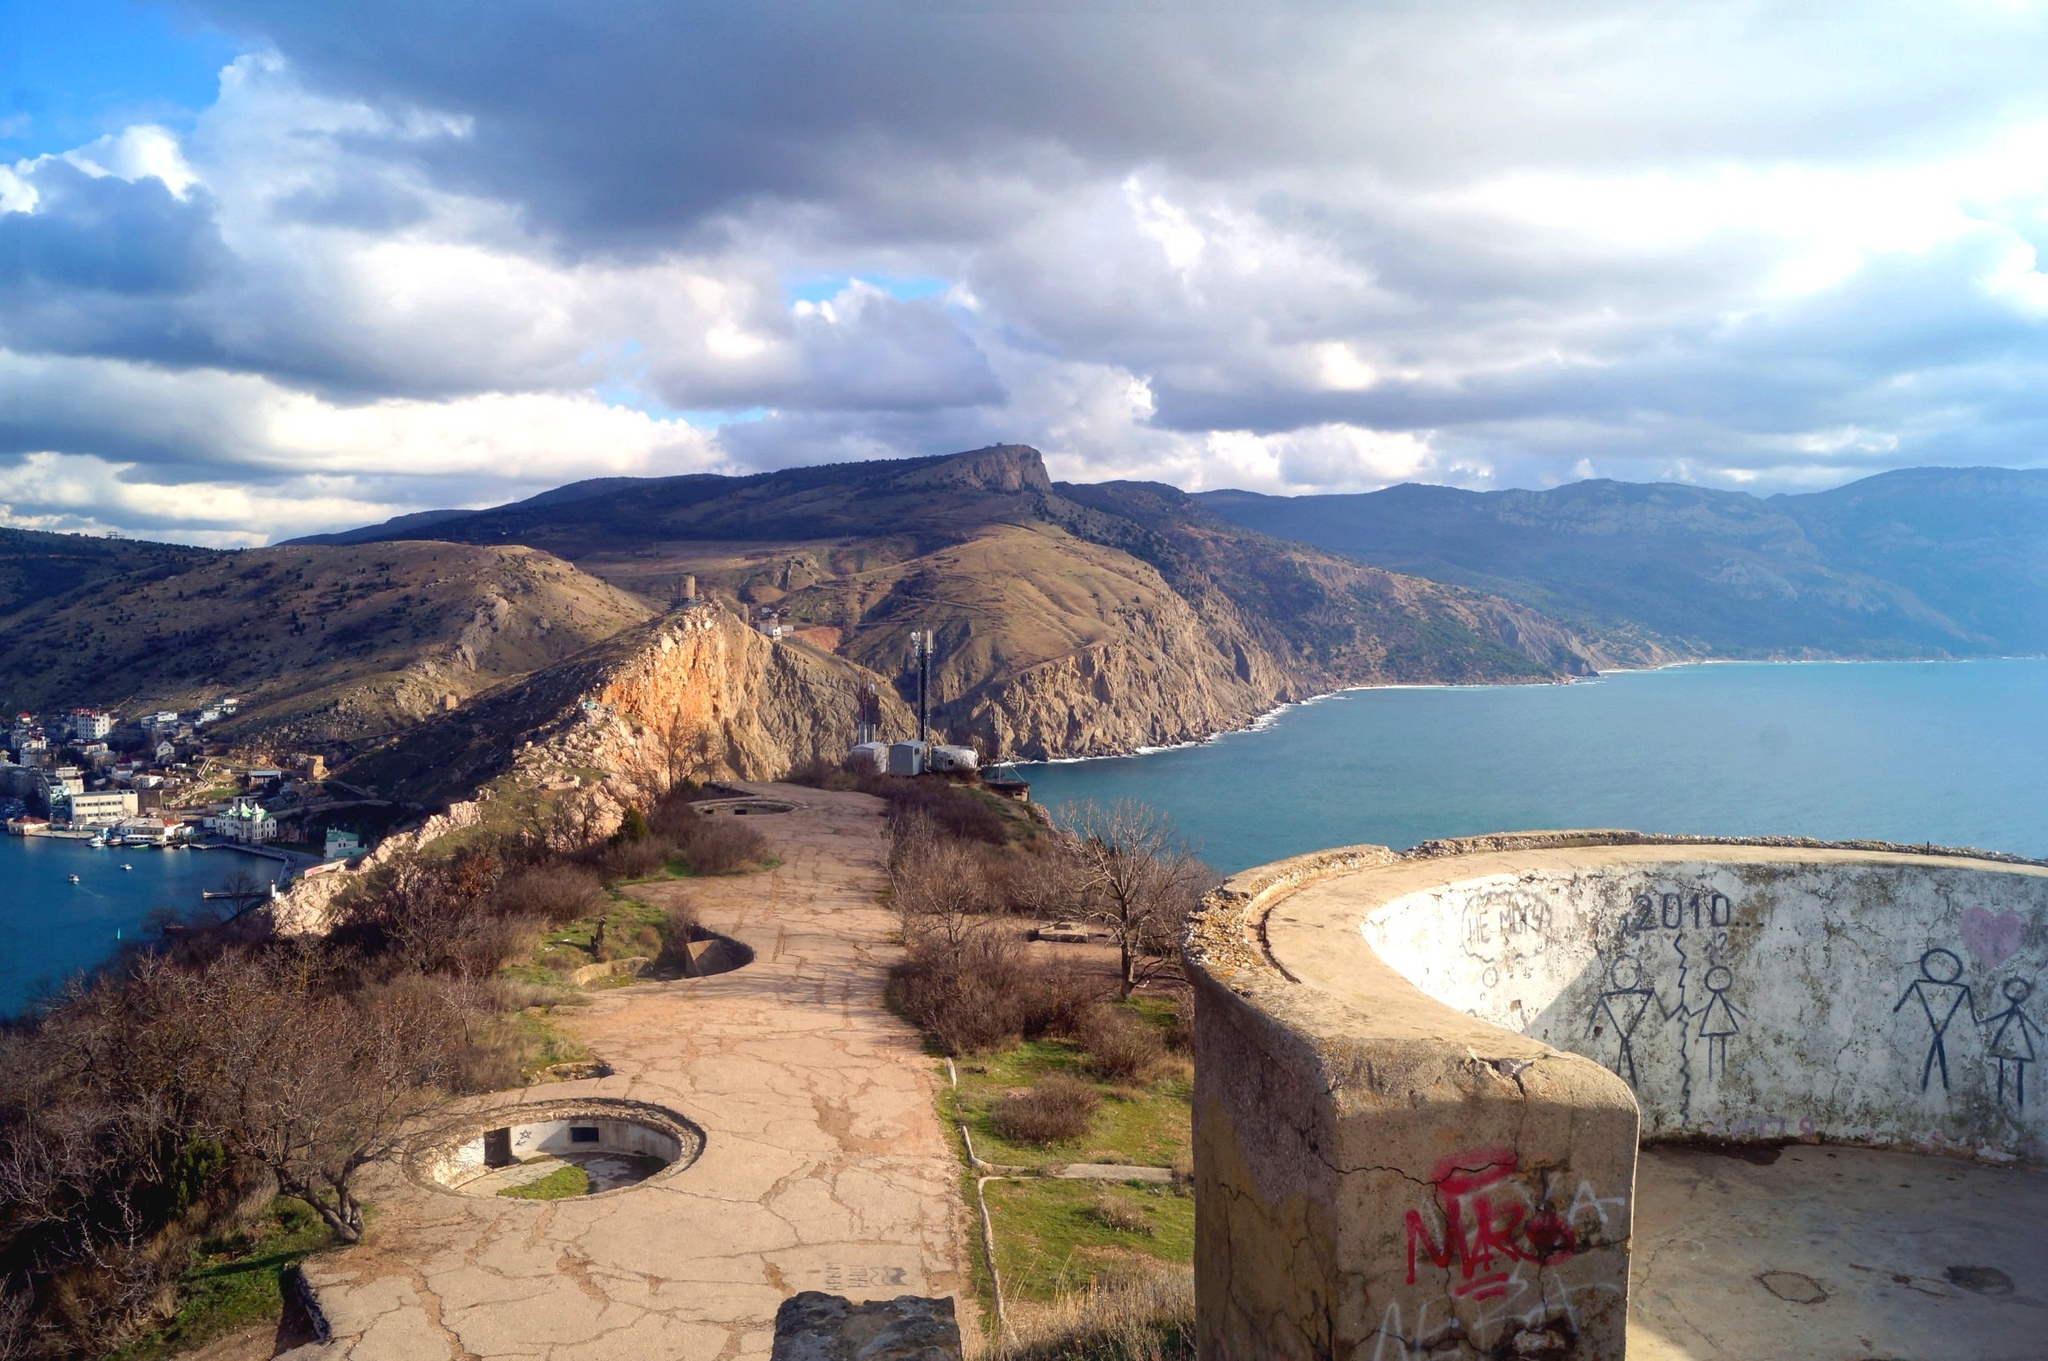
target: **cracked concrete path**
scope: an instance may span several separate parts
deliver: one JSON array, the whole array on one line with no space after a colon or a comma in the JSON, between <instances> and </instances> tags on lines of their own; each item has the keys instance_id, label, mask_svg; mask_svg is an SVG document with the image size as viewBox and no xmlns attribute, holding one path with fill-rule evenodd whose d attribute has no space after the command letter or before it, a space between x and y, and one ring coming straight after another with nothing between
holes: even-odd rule
<instances>
[{"instance_id":1,"label":"cracked concrete path","mask_svg":"<svg viewBox=\"0 0 2048 1361\"><path fill-rule=\"evenodd\" d=\"M932 1066L914 1035L881 1001L895 922L878 901L886 858L878 799L770 784L744 787L799 805L794 812L750 818L783 863L770 873L636 886L649 902L689 901L705 926L754 947L756 962L729 974L607 991L562 1023L616 1070L609 1078L543 1085L478 1100L478 1109L591 1095L649 1102L683 1115L705 1130L703 1155L688 1170L602 1196L541 1203L429 1190L389 1164L372 1168L364 1191L378 1212L364 1244L309 1261L306 1277L332 1330L332 1342L289 1353L297 1361L412 1361L477 1358L742 1360L769 1356L774 1311L790 1293L817 1288L859 1299L952 1294L968 1314L968 1219L959 1191L960 1165L935 1114Z\"/></svg>"}]
</instances>

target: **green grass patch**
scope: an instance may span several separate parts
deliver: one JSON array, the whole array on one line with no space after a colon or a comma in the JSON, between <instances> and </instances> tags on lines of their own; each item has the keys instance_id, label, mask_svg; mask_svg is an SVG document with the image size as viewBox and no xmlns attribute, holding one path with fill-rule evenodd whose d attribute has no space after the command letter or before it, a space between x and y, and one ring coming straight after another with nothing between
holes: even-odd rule
<instances>
[{"instance_id":1,"label":"green grass patch","mask_svg":"<svg viewBox=\"0 0 2048 1361\"><path fill-rule=\"evenodd\" d=\"M182 1354L236 1330L282 1316L284 1274L310 1254L332 1244L331 1233L312 1211L293 1199L278 1198L258 1223L248 1230L202 1241L178 1284L178 1310L167 1323L115 1352L108 1361L145 1361Z\"/></svg>"},{"instance_id":2,"label":"green grass patch","mask_svg":"<svg viewBox=\"0 0 2048 1361\"><path fill-rule=\"evenodd\" d=\"M523 1185L502 1189L496 1193L500 1197L533 1200L557 1200L578 1197L589 1193L591 1186L590 1178L582 1167L572 1164L565 1164L547 1175Z\"/></svg>"},{"instance_id":3,"label":"green grass patch","mask_svg":"<svg viewBox=\"0 0 2048 1361\"><path fill-rule=\"evenodd\" d=\"M732 877L731 875L707 876L692 868L685 854L679 854L666 861L660 872L632 878L623 878L616 881L616 886L620 888L679 880L690 880L708 877ZM733 873L736 874L760 873L779 868L783 862L780 857L768 855Z\"/></svg>"},{"instance_id":4,"label":"green grass patch","mask_svg":"<svg viewBox=\"0 0 2048 1361\"><path fill-rule=\"evenodd\" d=\"M660 953L660 937L670 922L666 911L615 890L607 890L609 902L605 912L547 930L530 958L503 967L501 975L514 980L546 986L569 987L564 976L576 969L607 960L642 955L652 958Z\"/></svg>"},{"instance_id":5,"label":"green grass patch","mask_svg":"<svg viewBox=\"0 0 2048 1361\"><path fill-rule=\"evenodd\" d=\"M982 1159L992 1163L1037 1170L1072 1162L1118 1163L1156 1167L1185 1166L1191 1152L1191 1070L1183 1059L1170 1059L1153 1081L1128 1087L1089 1078L1083 1067L1085 1053L1072 1041L1049 1038L1021 1043L1003 1052L954 1061L959 1086L940 1082L939 1107L947 1121L965 1124ZM1193 1201L1183 1186L1152 1183L1112 1183L1031 1178L989 1182L985 1190L1006 1299L1046 1303L1095 1281L1141 1274L1158 1263L1181 1264L1193 1260ZM1063 1072L1090 1084L1103 1102L1084 1137L1048 1147L1012 1144L997 1135L988 1116L1004 1095L1027 1088L1051 1072ZM1176 1008L1172 999L1141 997L1123 1005L1162 1030L1172 1027ZM979 1251L974 1256L973 1283L987 1311L992 1295ZM976 1175L970 1168L961 1184L972 1206ZM1122 1355L1113 1349L1072 1353L1073 1358Z\"/></svg>"},{"instance_id":6,"label":"green grass patch","mask_svg":"<svg viewBox=\"0 0 2048 1361\"><path fill-rule=\"evenodd\" d=\"M1192 1261L1195 1202L1181 1189L1170 1185L1034 1179L991 1182L985 1189L1006 1298L1049 1301L1062 1292L1082 1290L1097 1277L1127 1273L1143 1259L1171 1263ZM1118 1225L1149 1226L1148 1232Z\"/></svg>"},{"instance_id":7,"label":"green grass patch","mask_svg":"<svg viewBox=\"0 0 2048 1361\"><path fill-rule=\"evenodd\" d=\"M566 1002L559 1004L534 1006L503 1017L501 1023L508 1027L511 1041L519 1053L522 1073L530 1080L555 1064L590 1062L594 1057L592 1051L569 1035L556 1022L555 1015L558 1005L587 1005L587 1002Z\"/></svg>"},{"instance_id":8,"label":"green grass patch","mask_svg":"<svg viewBox=\"0 0 2048 1361\"><path fill-rule=\"evenodd\" d=\"M1000 1053L956 1061L960 1087L941 1091L942 1114L967 1125L979 1154L986 1162L1033 1168L1073 1162L1110 1162L1171 1168L1190 1148L1191 1077L1184 1064L1174 1063L1158 1078L1143 1086L1123 1087L1090 1079L1082 1067L1084 1053L1069 1040L1044 1039L1025 1042ZM1104 1098L1087 1134L1076 1140L1048 1146L1009 1143L996 1132L988 1116L1004 1094L1029 1087L1045 1073L1061 1071L1090 1083Z\"/></svg>"}]
</instances>

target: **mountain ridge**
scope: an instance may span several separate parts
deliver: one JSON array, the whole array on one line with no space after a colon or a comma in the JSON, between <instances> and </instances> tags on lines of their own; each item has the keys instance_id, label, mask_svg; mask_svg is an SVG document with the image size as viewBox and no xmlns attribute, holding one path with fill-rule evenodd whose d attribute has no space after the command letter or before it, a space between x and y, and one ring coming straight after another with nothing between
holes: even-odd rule
<instances>
[{"instance_id":1,"label":"mountain ridge","mask_svg":"<svg viewBox=\"0 0 2048 1361\"><path fill-rule=\"evenodd\" d=\"M1252 529L1305 541L1376 565L1502 594L1594 631L1632 622L1674 649L1704 657L1936 657L2048 651L2048 470L1899 469L1826 491L1759 498L1741 491L1592 479L1545 491L1475 491L1406 483L1377 492L1281 498L1230 489L1195 494L1206 507Z\"/></svg>"},{"instance_id":2,"label":"mountain ridge","mask_svg":"<svg viewBox=\"0 0 2048 1361\"><path fill-rule=\"evenodd\" d=\"M929 628L939 636L936 714L941 730L1025 757L1101 755L1198 738L1243 725L1275 705L1346 685L1393 681L1510 682L1566 679L1614 661L1648 661L1628 643L1617 657L1524 607L1460 587L1439 585L1247 532L1171 488L1144 484L1055 484L1030 446L1001 444L959 454L792 469L733 478L702 474L638 481L565 501L516 503L434 523L434 538L472 543L525 542L652 600L685 572L740 610L772 609L818 645L885 676L900 676L910 632Z\"/></svg>"}]
</instances>

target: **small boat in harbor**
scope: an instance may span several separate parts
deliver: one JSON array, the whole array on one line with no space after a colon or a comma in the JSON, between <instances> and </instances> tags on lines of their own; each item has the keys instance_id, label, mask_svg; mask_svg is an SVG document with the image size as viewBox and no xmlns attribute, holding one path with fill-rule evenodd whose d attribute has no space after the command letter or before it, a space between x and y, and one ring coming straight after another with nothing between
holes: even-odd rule
<instances>
[{"instance_id":1,"label":"small boat in harbor","mask_svg":"<svg viewBox=\"0 0 2048 1361\"><path fill-rule=\"evenodd\" d=\"M80 876L76 874L67 875L68 882L74 884L80 883Z\"/></svg>"},{"instance_id":2,"label":"small boat in harbor","mask_svg":"<svg viewBox=\"0 0 2048 1361\"><path fill-rule=\"evenodd\" d=\"M134 867L133 867L132 863L124 863L119 867L124 871L132 871Z\"/></svg>"}]
</instances>

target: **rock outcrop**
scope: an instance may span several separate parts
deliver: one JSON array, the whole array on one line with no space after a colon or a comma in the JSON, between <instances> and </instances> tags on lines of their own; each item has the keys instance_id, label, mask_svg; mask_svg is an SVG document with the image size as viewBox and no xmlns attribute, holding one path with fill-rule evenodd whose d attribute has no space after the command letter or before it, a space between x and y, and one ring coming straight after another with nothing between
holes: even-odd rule
<instances>
[{"instance_id":1,"label":"rock outcrop","mask_svg":"<svg viewBox=\"0 0 2048 1361\"><path fill-rule=\"evenodd\" d=\"M859 689L876 678L853 664L797 642L770 640L721 607L702 606L669 613L435 719L349 764L343 777L420 803L435 804L460 799L505 777L529 792L563 794L574 791L602 825L628 803L643 804L679 780L771 779L818 755L837 759L853 742ZM886 718L900 731L911 721L900 701L880 685Z\"/></svg>"}]
</instances>

